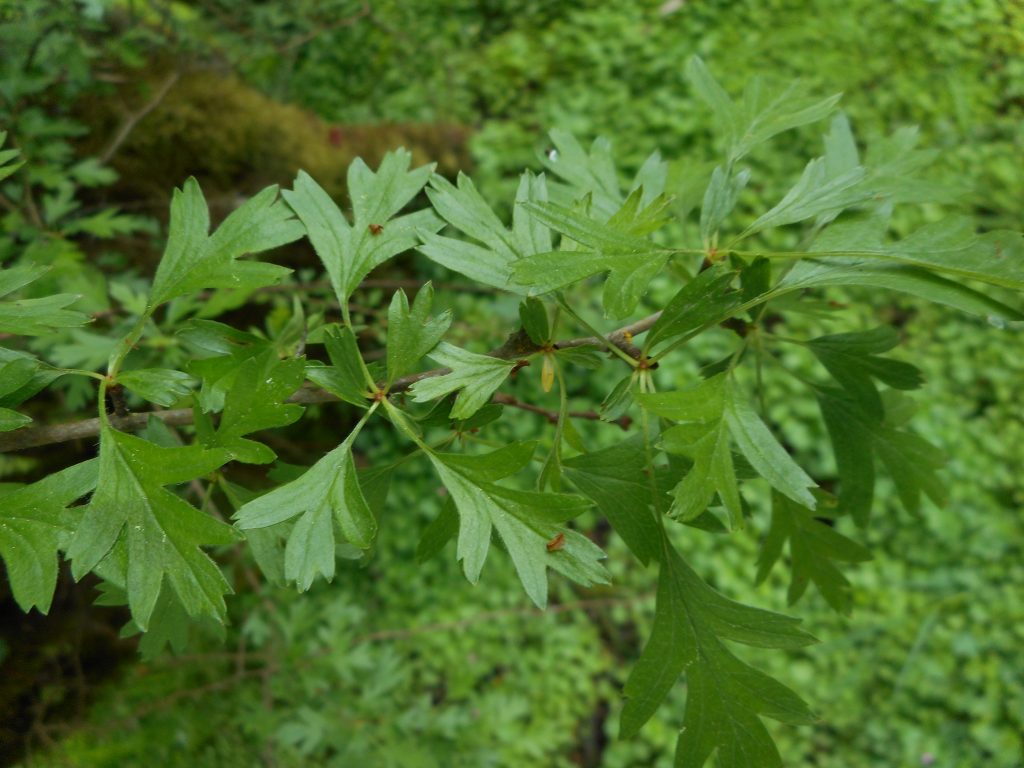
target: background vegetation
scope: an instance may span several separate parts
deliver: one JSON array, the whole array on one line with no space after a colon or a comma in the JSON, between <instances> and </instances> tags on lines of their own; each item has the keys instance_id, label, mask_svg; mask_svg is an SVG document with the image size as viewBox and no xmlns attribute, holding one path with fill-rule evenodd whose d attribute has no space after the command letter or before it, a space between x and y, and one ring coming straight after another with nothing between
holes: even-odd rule
<instances>
[{"instance_id":1,"label":"background vegetation","mask_svg":"<svg viewBox=\"0 0 1024 768\"><path fill-rule=\"evenodd\" d=\"M4 182L0 264L34 260L54 265L39 291L81 293L99 323L115 323L158 257L169 191L190 173L198 176L216 212L270 181L288 183L301 166L341 197L347 160L404 144L448 174L465 168L491 200L506 200L522 166L540 169L549 127L610 137L627 171L657 147L671 160L679 206L704 191L686 182L710 171L715 148L710 116L683 79L683 62L698 52L734 94L755 74L780 83L799 76L821 95L843 90L843 107L866 147L901 126L919 125L920 145L936 150L931 180L946 191L945 202L910 208L896 228L968 208L986 228L1024 223L1024 4L1007 0L776 0L635 2L496 0L353 2L202 0L179 2L31 2L1 5L0 123L28 160L21 176ZM461 580L453 556L416 563L418 536L441 502L435 481L411 470L394 482L388 520L373 559L344 565L334 581L302 596L265 586L244 555L229 563L239 598L226 637L198 637L182 655L136 659L132 642L113 637L125 617L89 605L94 595L64 580L50 617L23 617L6 605L0 627L0 755L23 766L243 765L432 766L668 766L684 693L632 742L615 740L622 682L649 628L653 602L651 573L624 568L609 543L617 583L607 591L579 590L559 581L548 613L531 611L510 569L493 567L477 589ZM919 305L875 304L875 311L905 333L903 353L924 368L927 382L917 429L948 453L949 505L908 516L884 493L867 543L876 559L849 570L855 593L852 618L836 617L815 593L796 609L823 644L773 661L822 717L811 729L774 729L792 766L1024 766L1024 523L1019 513L1024 497L1024 424L1019 403L1024 361L1020 332ZM753 587L758 526L721 540L700 538L687 551L693 565L731 596L770 608L785 605L782 577ZM741 204L752 209L776 199L820 146L823 124L789 133L750 159L766 185L747 190ZM515 301L444 289L438 301L456 308L463 342L497 340L517 322ZM771 380L771 401L804 449L822 444L811 409ZM232 317L278 339L293 331L291 300L285 292L262 295L256 312ZM274 447L289 463L308 464L333 437L340 409L324 406L322 434L288 434ZM105 336L74 329L58 352L58 364L88 368L106 361ZM31 480L66 459L57 450L0 456L3 481ZM459 282L424 260L409 257L376 280ZM93 396L88 387L69 382L44 420L71 416ZM387 293L372 283L356 297L371 333ZM600 400L615 382L595 375L576 395L582 408ZM367 463L388 460L392 438L381 432ZM213 296L206 316L237 312L228 298ZM300 280L315 280L310 255L295 252ZM526 375L518 385L525 400L542 400L537 382ZM170 333L163 347L151 339L155 359L174 359ZM786 365L811 366L795 355Z\"/></svg>"}]
</instances>

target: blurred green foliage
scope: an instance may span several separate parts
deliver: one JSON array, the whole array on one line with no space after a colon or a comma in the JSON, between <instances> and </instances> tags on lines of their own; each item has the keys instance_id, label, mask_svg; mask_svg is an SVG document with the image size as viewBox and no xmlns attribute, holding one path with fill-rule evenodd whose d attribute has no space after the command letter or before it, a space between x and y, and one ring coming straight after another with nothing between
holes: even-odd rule
<instances>
[{"instance_id":1,"label":"blurred green foliage","mask_svg":"<svg viewBox=\"0 0 1024 768\"><path fill-rule=\"evenodd\" d=\"M816 94L844 91L843 108L868 144L902 124L919 124L924 146L939 150L934 178L956 191L987 226L1021 227L1024 192L1024 5L998 0L651 2L626 3L390 0L370 3L205 1L172 5L145 4L194 49L217 51L243 79L275 99L305 106L329 123L458 122L476 129L471 144L476 181L494 199L510 199L508 172L539 164L548 127L611 136L628 171L656 147L674 161L679 179L716 157L707 112L685 85L682 63L699 52L732 93L757 74L781 83L799 75ZM631 742L616 741L620 686L651 621L651 573L619 570L613 593L578 594L559 582L561 608L544 616L529 610L509 568L490 567L485 587L462 582L452 557L415 565L415 541L440 504L435 483L412 465L392 486L391 508L408 516L387 527L370 565L346 564L333 583L302 596L267 590L238 601L226 644L212 643L188 657L136 664L99 695L85 726L24 762L30 766L245 765L259 755L283 765L668 766L685 695L681 685L656 720ZM898 304L878 310L904 327L907 354L925 370L927 405L915 424L925 437L947 450L950 504L908 517L886 492L869 539L876 560L847 570L854 585L852 618L835 616L815 593L798 610L822 644L770 669L806 694L822 720L800 731L773 727L790 764L843 768L920 765L1016 768L1024 763L1024 675L1018 662L1024 642L1024 482L1024 424L1018 403L1024 356L1019 333L930 308L910 310ZM781 574L754 590L754 558L764 514L745 533L683 542L694 565L728 595L781 609L786 591ZM749 160L768 185L748 190L744 206L776 200L820 143L821 125L778 140ZM794 383L769 373L767 400L797 449L824 445L812 404L795 397ZM515 326L515 305L449 295L467 342ZM23 144L26 155L53 159L52 179L71 177L76 158L64 145L78 127L40 114L37 145ZM93 87L87 65L68 49L52 53L67 62L66 89ZM594 374L580 390L579 406L588 407L615 384ZM716 360L715 336L693 347L694 366ZM796 351L784 365L811 377L817 369ZM55 258L79 265L84 257L65 238ZM538 371L516 385L539 403ZM829 331L826 321L808 317L804 331ZM386 460L391 449L383 435L373 461ZM53 195L62 191L39 175L31 179ZM943 209L932 206L910 215L937 218ZM233 565L241 591L246 563Z\"/></svg>"}]
</instances>

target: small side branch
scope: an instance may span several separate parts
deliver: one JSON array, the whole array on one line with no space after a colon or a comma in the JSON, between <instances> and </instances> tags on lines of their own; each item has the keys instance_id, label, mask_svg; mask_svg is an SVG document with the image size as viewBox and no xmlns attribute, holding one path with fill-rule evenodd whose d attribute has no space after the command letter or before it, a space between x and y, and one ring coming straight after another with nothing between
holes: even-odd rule
<instances>
[{"instance_id":1,"label":"small side branch","mask_svg":"<svg viewBox=\"0 0 1024 768\"><path fill-rule=\"evenodd\" d=\"M138 110L128 115L122 123L116 134L100 157L100 164L107 164L117 152L139 122L154 110L163 100L167 94L180 78L180 72L172 71L159 86L151 99Z\"/></svg>"},{"instance_id":2,"label":"small side branch","mask_svg":"<svg viewBox=\"0 0 1024 768\"><path fill-rule=\"evenodd\" d=\"M0 435L0 453L17 451L94 437L100 434L101 424L98 417L70 423L19 429ZM193 409L175 409L140 412L123 416L110 416L110 425L121 431L136 431L144 428L151 416L170 426L184 426L194 423ZM521 330L510 335L506 342L490 352L490 356L505 359L519 359L543 351ZM656 313L610 334L605 339L626 351L624 344L634 349L629 339L647 330L656 322L661 313ZM305 385L288 399L290 403L311 404L338 401L337 397L319 388ZM449 368L437 368L396 380L390 389L390 393L401 393L418 381L450 373ZM585 346L604 346L601 340L594 336L556 342L556 348L567 348ZM576 418L593 419L601 418L596 414L580 412L569 415ZM531 406L523 409L547 415L545 410ZM522 407L528 404L506 402L514 407ZM622 428L629 428L621 419L616 421Z\"/></svg>"}]
</instances>

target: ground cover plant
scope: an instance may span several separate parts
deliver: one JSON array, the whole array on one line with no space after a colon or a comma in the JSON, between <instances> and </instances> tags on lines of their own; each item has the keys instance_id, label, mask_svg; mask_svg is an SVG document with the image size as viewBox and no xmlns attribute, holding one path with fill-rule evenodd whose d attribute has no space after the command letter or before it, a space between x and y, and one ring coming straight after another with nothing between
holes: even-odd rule
<instances>
[{"instance_id":1,"label":"ground cover plant","mask_svg":"<svg viewBox=\"0 0 1024 768\"><path fill-rule=\"evenodd\" d=\"M710 587L686 556L693 537L718 537L754 524L765 530L757 577L766 579L787 550L792 603L812 585L836 612L850 612L850 590L839 564L864 561L878 469L911 515L920 513L923 497L942 504L941 452L909 426L919 369L891 356L900 334L885 325L860 325L813 337L791 336L803 317L838 314L830 289L893 291L1009 326L1022 320L1014 293L1024 287L1021 235L1004 229L978 235L970 219L951 216L897 239L887 236L894 206L946 193L914 177L932 157L904 130L860 150L836 97L816 98L793 88L774 94L753 82L739 98L730 97L696 58L687 74L713 116L723 154L709 174L700 168L695 239L681 225L690 212L668 190L669 167L656 152L623 184L606 140L585 148L569 133L554 131L543 174L522 174L507 226L464 174L451 182L394 151L374 171L358 160L348 168L349 216L305 173L285 191L272 187L252 197L211 230L208 205L193 179L174 193L167 246L151 281L140 281L122 303L128 315L108 333L103 371L47 362L47 341L87 322L71 295L17 294L44 274L27 260L2 272L8 300L0 306L0 330L8 334L2 377L6 450L99 437L99 456L61 469L29 485L5 487L0 545L15 598L24 609L48 609L62 554L78 579L91 572L103 579L104 603L127 605L147 653L186 645L189 626L218 626L228 614L223 556L244 540L268 582L305 589L336 574L338 558L369 559L386 511L390 474L414 461L433 472L447 499L420 539L418 558L453 553L468 581L499 567L512 570L535 605L547 603L550 572L588 588L611 580L602 550L575 520L596 508L642 565L658 567L656 613L644 651L626 682L620 732L634 736L685 675L686 699L675 763L700 767L716 752L720 766L778 765L781 759L762 717L799 725L815 718L798 694L737 656L729 643L791 651L815 642L796 619L733 601ZM361 322L352 297L375 268L407 251L518 301L519 324L487 350L451 343L452 312L435 310L429 284L410 298L398 289L375 328ZM826 125L822 155L809 161L791 189L767 209L751 213L737 205L752 176L748 153L781 133L808 124ZM358 415L310 468L278 464L266 478L238 470L276 461L268 435L303 418L303 407L337 400ZM812 479L820 457L802 458L785 423L774 423L767 381L790 377L819 412L836 470ZM33 427L25 412L46 388L75 377L95 384L96 417L73 425ZM339 318L304 304L304 288L271 260L242 259L305 239L319 256ZM278 285L292 285L296 301L287 317L259 334L210 319ZM619 371L601 402L582 413L569 406L577 381L595 369ZM392 460L358 468L360 437L384 429L406 448ZM553 424L541 447L535 439L502 440L501 425L539 409ZM17 149L2 155L9 179L21 171ZM527 399L554 392L558 406L547 409ZM810 363L795 369L784 362L794 351Z\"/></svg>"}]
</instances>

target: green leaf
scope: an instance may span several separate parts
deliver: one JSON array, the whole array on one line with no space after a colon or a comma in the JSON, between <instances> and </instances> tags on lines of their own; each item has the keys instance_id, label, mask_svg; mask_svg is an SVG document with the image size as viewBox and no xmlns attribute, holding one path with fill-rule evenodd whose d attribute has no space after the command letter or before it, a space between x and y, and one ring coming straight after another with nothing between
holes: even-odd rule
<instances>
[{"instance_id":1,"label":"green leaf","mask_svg":"<svg viewBox=\"0 0 1024 768\"><path fill-rule=\"evenodd\" d=\"M46 367L42 367L37 359L25 353L0 347L0 407L12 408L19 405L40 391L46 386L62 375L61 371Z\"/></svg>"},{"instance_id":2,"label":"green leaf","mask_svg":"<svg viewBox=\"0 0 1024 768\"><path fill-rule=\"evenodd\" d=\"M874 461L876 457L886 466L896 485L899 497L905 508L912 513L919 512L921 495L925 494L940 506L945 500L945 490L936 473L944 464L944 457L939 450L918 436L880 420L842 390L821 387L818 391L819 406L833 445L840 482L839 499L841 507L851 513L859 527L865 527L869 521L875 482ZM892 398L898 393L889 390L883 398L884 410L890 419L898 401Z\"/></svg>"},{"instance_id":3,"label":"green leaf","mask_svg":"<svg viewBox=\"0 0 1024 768\"><path fill-rule=\"evenodd\" d=\"M808 342L808 347L836 380L852 397L862 403L865 408L880 420L883 414L882 400L874 381L876 379L896 389L907 390L919 388L922 383L921 371L911 364L889 358L881 357L878 353L889 351L899 344L899 334L890 326L881 326L870 331L843 333L819 337Z\"/></svg>"},{"instance_id":4,"label":"green leaf","mask_svg":"<svg viewBox=\"0 0 1024 768\"><path fill-rule=\"evenodd\" d=\"M434 295L432 285L429 281L417 293L411 309L404 291L400 290L394 294L388 314L387 361L387 381L388 385L412 370L420 360L436 346L450 326L452 318L450 310L434 318L429 317Z\"/></svg>"},{"instance_id":5,"label":"green leaf","mask_svg":"<svg viewBox=\"0 0 1024 768\"><path fill-rule=\"evenodd\" d=\"M609 140L602 137L595 139L589 150L584 149L569 131L554 129L549 134L555 149L539 157L545 168L562 181L550 184L556 201L570 206L574 201L586 198L591 201L594 215L599 221L608 221L622 207L625 200ZM627 188L629 194L640 191L636 201L641 209L646 208L657 198L665 193L669 167L656 150L644 162ZM538 253L550 250L550 246L536 251Z\"/></svg>"},{"instance_id":6,"label":"green leaf","mask_svg":"<svg viewBox=\"0 0 1024 768\"><path fill-rule=\"evenodd\" d=\"M645 338L645 350L654 350L658 344L686 336L698 330L718 323L732 315L740 303L739 295L729 288L737 273L722 263L697 274L694 278L681 288L665 308Z\"/></svg>"},{"instance_id":7,"label":"green leaf","mask_svg":"<svg viewBox=\"0 0 1024 768\"><path fill-rule=\"evenodd\" d=\"M18 170L26 161L13 162L20 154L20 150L12 150L0 151L0 181L10 176ZM4 145L7 135L7 131L0 131L0 148Z\"/></svg>"},{"instance_id":8,"label":"green leaf","mask_svg":"<svg viewBox=\"0 0 1024 768\"><path fill-rule=\"evenodd\" d=\"M515 490L495 485L492 481L498 473L505 476L507 463L496 464L493 456L457 456L430 452L428 456L455 503L459 516L457 555L469 582L477 583L489 550L492 530L497 530L528 596L542 609L547 603L547 568L551 568L584 586L608 582L608 575L599 562L605 554L585 536L561 525L590 507L589 500L573 495ZM549 550L548 544L561 535L562 547Z\"/></svg>"},{"instance_id":9,"label":"green leaf","mask_svg":"<svg viewBox=\"0 0 1024 768\"><path fill-rule=\"evenodd\" d=\"M547 227L527 214L521 204L528 202L547 202L548 194L545 179L527 172L522 175L516 196L511 229L507 229L476 189L469 177L460 173L455 186L439 175L433 176L427 193L436 211L447 222L481 245L425 232L421 234L422 244L418 250L433 261L483 284L511 291L524 292L523 288L510 283L511 265L521 257L551 251L551 233Z\"/></svg>"},{"instance_id":10,"label":"green leaf","mask_svg":"<svg viewBox=\"0 0 1024 768\"><path fill-rule=\"evenodd\" d=\"M235 460L247 463L261 464L272 462L277 455L263 443L244 438L248 434L262 430L285 426L300 418L304 410L302 406L283 402L301 386L304 379L304 362L298 359L279 360L274 350L268 350L243 362L233 383L226 391L224 408L215 434L205 443L211 447L220 447L228 451Z\"/></svg>"},{"instance_id":11,"label":"green leaf","mask_svg":"<svg viewBox=\"0 0 1024 768\"><path fill-rule=\"evenodd\" d=\"M181 189L175 190L172 200L170 227L167 245L155 276L150 296L149 307L154 308L174 298L208 288L241 287L253 288L254 272L236 263L236 259L246 254L262 252L298 240L303 234L302 225L292 217L291 211L278 198L278 188L273 186L266 188L230 214L211 237L208 233L210 221L207 203L195 178L189 178ZM288 272L285 268L263 265L260 273L272 283Z\"/></svg>"},{"instance_id":12,"label":"green leaf","mask_svg":"<svg viewBox=\"0 0 1024 768\"><path fill-rule=\"evenodd\" d=\"M339 302L343 306L367 274L380 264L418 244L418 231L436 232L442 224L430 210L423 210L401 216L396 216L421 190L431 173L432 165L410 171L411 154L404 149L386 154L376 174L358 158L349 166L348 191L353 204L353 223L349 222L328 194L305 172L299 173L292 191L286 190L281 194L306 228L310 241L326 269Z\"/></svg>"},{"instance_id":13,"label":"green leaf","mask_svg":"<svg viewBox=\"0 0 1024 768\"><path fill-rule=\"evenodd\" d=\"M838 532L830 522L822 519L818 513L797 504L775 491L772 497L772 515L770 527L761 546L757 562L756 584L762 583L781 556L783 548L788 540L792 575L788 593L788 604L794 605L805 592L809 583L813 583L831 607L840 614L849 615L852 609L849 581L836 566L835 562L855 563L870 560L872 555L861 545Z\"/></svg>"},{"instance_id":14,"label":"green leaf","mask_svg":"<svg viewBox=\"0 0 1024 768\"><path fill-rule=\"evenodd\" d=\"M447 543L457 535L459 528L459 518L457 510L452 500L449 496L442 506L439 514L428 526L423 532L417 546L416 557L417 562L423 563L431 559L439 553Z\"/></svg>"},{"instance_id":15,"label":"green leaf","mask_svg":"<svg viewBox=\"0 0 1024 768\"><path fill-rule=\"evenodd\" d=\"M837 262L829 261L832 270L838 268L842 275L866 262L869 269L877 269L885 264L870 265L871 260L894 263L948 275L955 278L965 278L1019 290L1024 289L1024 235L1018 232L998 231L977 235L969 218L952 216L922 227L902 240L892 243L882 242L886 218L882 216L832 225L816 239L807 257L847 257ZM829 266L794 269L785 285L803 287L822 283L821 273L827 274Z\"/></svg>"},{"instance_id":16,"label":"green leaf","mask_svg":"<svg viewBox=\"0 0 1024 768\"><path fill-rule=\"evenodd\" d=\"M730 381L725 392L725 418L734 441L754 469L775 488L792 499L812 509L816 508L816 500L808 489L816 487L816 483L798 466L778 442L747 400Z\"/></svg>"},{"instance_id":17,"label":"green leaf","mask_svg":"<svg viewBox=\"0 0 1024 768\"><path fill-rule=\"evenodd\" d=\"M871 255L849 256L834 256L830 254L868 254L881 252L885 249L884 236L888 226L889 208L884 208L871 216L849 217L827 227L813 242L811 253L830 257L826 259L806 259L798 262L776 287L775 292L829 285L861 286L899 291L970 313L999 320L1024 320L1023 313L958 282L940 276L923 268L901 264L886 263Z\"/></svg>"},{"instance_id":18,"label":"green leaf","mask_svg":"<svg viewBox=\"0 0 1024 768\"><path fill-rule=\"evenodd\" d=\"M567 201L590 196L600 219L606 220L620 207L624 199L609 140L602 137L595 139L588 152L569 131L554 129L548 132L554 146L553 151L540 158L545 168L563 180L567 186L564 197Z\"/></svg>"},{"instance_id":19,"label":"green leaf","mask_svg":"<svg viewBox=\"0 0 1024 768\"><path fill-rule=\"evenodd\" d=\"M833 217L846 208L863 202L871 198L873 193L862 184L866 175L865 170L859 166L834 177L830 177L830 170L827 158L818 158L808 163L799 181L776 206L761 216L745 229L741 236L745 237L768 229L798 222L819 216Z\"/></svg>"},{"instance_id":20,"label":"green leaf","mask_svg":"<svg viewBox=\"0 0 1024 768\"><path fill-rule=\"evenodd\" d=\"M636 437L609 448L564 460L563 465L566 476L580 492L592 499L636 557L645 565L657 556L657 547L660 537L658 523L651 508L654 503L642 442Z\"/></svg>"},{"instance_id":21,"label":"green leaf","mask_svg":"<svg viewBox=\"0 0 1024 768\"><path fill-rule=\"evenodd\" d=\"M190 616L208 616L223 622L225 615L224 594L231 590L216 564L202 551L203 546L231 544L237 538L231 527L199 511L163 486L183 483L213 471L231 458L223 450L206 450L198 446L164 448L105 426L101 431L98 486L67 550L77 579L98 566L120 540L126 545L127 559L126 589L133 619L145 631L165 579Z\"/></svg>"},{"instance_id":22,"label":"green leaf","mask_svg":"<svg viewBox=\"0 0 1024 768\"><path fill-rule=\"evenodd\" d=\"M329 367L307 364L306 374L311 381L347 402L364 409L369 406L369 390L360 353L355 336L349 327L337 326L325 332L324 341L331 363Z\"/></svg>"},{"instance_id":23,"label":"green leaf","mask_svg":"<svg viewBox=\"0 0 1024 768\"><path fill-rule=\"evenodd\" d=\"M725 374L719 374L689 389L666 393L637 395L641 406L657 415L681 423L666 430L661 439L661 446L667 453L687 457L693 465L673 491L675 499L669 514L685 522L700 516L717 494L729 513L733 528L743 527L743 513L731 448L733 442L757 473L779 490L813 508L815 501L808 489L816 485L789 456Z\"/></svg>"},{"instance_id":24,"label":"green leaf","mask_svg":"<svg viewBox=\"0 0 1024 768\"><path fill-rule=\"evenodd\" d=\"M186 373L169 369L137 369L120 372L117 377L117 382L144 399L165 407L170 407L182 397L188 395L191 391L192 377Z\"/></svg>"},{"instance_id":25,"label":"green leaf","mask_svg":"<svg viewBox=\"0 0 1024 768\"><path fill-rule=\"evenodd\" d=\"M0 432L5 432L14 430L22 427L32 422L32 418L28 416L7 408L0 407Z\"/></svg>"},{"instance_id":26,"label":"green leaf","mask_svg":"<svg viewBox=\"0 0 1024 768\"><path fill-rule=\"evenodd\" d=\"M360 429L361 423L338 447L321 458L300 477L244 504L233 517L242 530L260 529L297 518L288 538L285 554L284 575L302 591L307 590L318 574L330 580L334 577L337 548L334 532L334 520L338 523L346 539L361 549L369 548L376 533L377 523L359 484L351 449Z\"/></svg>"},{"instance_id":27,"label":"green leaf","mask_svg":"<svg viewBox=\"0 0 1024 768\"><path fill-rule=\"evenodd\" d=\"M23 611L27 612L35 606L43 615L48 612L56 585L58 570L58 550L66 547L74 517L65 510L68 505L87 494L95 487L97 478L97 460L90 460L53 474L35 483L10 490L0 490L0 555L5 561L7 576L14 598Z\"/></svg>"},{"instance_id":28,"label":"green leaf","mask_svg":"<svg viewBox=\"0 0 1024 768\"><path fill-rule=\"evenodd\" d=\"M675 765L687 768L700 768L717 749L721 768L776 768L783 765L773 741L760 719L761 715L792 724L813 723L813 715L797 695L777 681L742 662L723 643L727 641L768 648L798 648L814 642L813 638L798 628L799 620L732 602L705 584L662 536L662 551L655 619L652 634L624 689L627 700L621 716L621 736L630 738L651 717L682 673L686 672L687 700L683 726L678 742Z\"/></svg>"},{"instance_id":29,"label":"green leaf","mask_svg":"<svg viewBox=\"0 0 1024 768\"><path fill-rule=\"evenodd\" d=\"M515 366L514 362L466 351L442 341L431 353L430 357L443 366L450 368L451 372L441 376L428 378L415 383L410 389L414 402L425 402L461 390L450 413L451 419L466 419L486 404L494 392L508 376Z\"/></svg>"},{"instance_id":30,"label":"green leaf","mask_svg":"<svg viewBox=\"0 0 1024 768\"><path fill-rule=\"evenodd\" d=\"M700 234L706 249L714 243L722 223L735 207L740 193L746 185L750 176L749 171L744 170L732 176L720 166L714 169L703 200L700 218Z\"/></svg>"},{"instance_id":31,"label":"green leaf","mask_svg":"<svg viewBox=\"0 0 1024 768\"><path fill-rule=\"evenodd\" d=\"M687 64L687 76L696 93L713 111L716 124L727 135L727 158L730 163L737 161L758 145L782 132L823 119L833 111L840 98L838 94L819 100L801 95L797 83L776 95L765 94L758 78L749 81L741 102L736 103L717 82L699 57L694 56Z\"/></svg>"},{"instance_id":32,"label":"green leaf","mask_svg":"<svg viewBox=\"0 0 1024 768\"><path fill-rule=\"evenodd\" d=\"M526 209L541 222L581 245L582 250L556 251L523 258L513 265L513 279L537 292L553 291L597 274L610 273L604 287L603 302L607 314L616 318L624 317L634 310L652 278L661 271L668 259L668 251L642 238L601 223L562 206L527 204Z\"/></svg>"},{"instance_id":33,"label":"green leaf","mask_svg":"<svg viewBox=\"0 0 1024 768\"><path fill-rule=\"evenodd\" d=\"M539 346L547 344L551 341L551 331L549 324L546 307L542 302L534 297L528 297L519 305L519 314L523 329L532 342Z\"/></svg>"},{"instance_id":34,"label":"green leaf","mask_svg":"<svg viewBox=\"0 0 1024 768\"><path fill-rule=\"evenodd\" d=\"M693 520L702 514L717 494L729 513L732 528L740 528L744 524L742 508L731 451L729 430L725 418L726 391L728 385L725 375L718 375L689 389L668 393L637 395L642 407L660 416L682 423L665 431L661 439L661 448L667 452L689 458L693 465L673 491L674 502L668 513L683 522Z\"/></svg>"},{"instance_id":35,"label":"green leaf","mask_svg":"<svg viewBox=\"0 0 1024 768\"><path fill-rule=\"evenodd\" d=\"M81 296L69 294L58 294L39 298L6 300L0 301L0 333L23 335L43 335L56 328L71 327L85 324L90 319L82 313L65 308L79 300ZM46 266L28 265L9 269L0 268L0 297L6 296L35 281L49 270Z\"/></svg>"}]
</instances>

